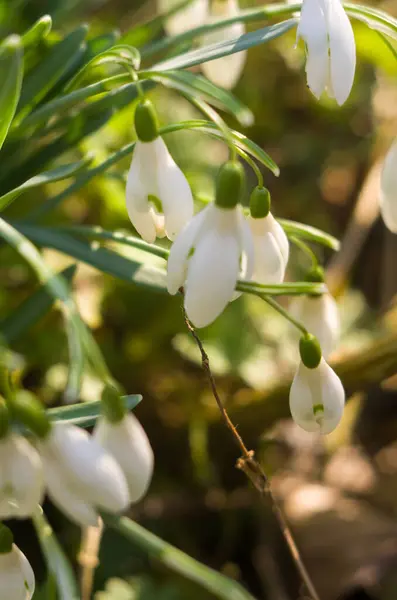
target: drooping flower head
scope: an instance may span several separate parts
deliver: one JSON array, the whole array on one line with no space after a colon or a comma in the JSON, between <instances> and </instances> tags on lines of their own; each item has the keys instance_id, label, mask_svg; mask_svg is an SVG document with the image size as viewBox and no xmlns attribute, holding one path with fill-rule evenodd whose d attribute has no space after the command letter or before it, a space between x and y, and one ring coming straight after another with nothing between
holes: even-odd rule
<instances>
[{"instance_id":1,"label":"drooping flower head","mask_svg":"<svg viewBox=\"0 0 397 600\"><path fill-rule=\"evenodd\" d=\"M32 600L35 588L35 579L33 571L30 564L25 556L13 542L13 535L9 528L2 524L0 526L0 592L2 600Z\"/></svg>"},{"instance_id":2,"label":"drooping flower head","mask_svg":"<svg viewBox=\"0 0 397 600\"><path fill-rule=\"evenodd\" d=\"M356 50L353 29L340 0L303 0L299 25L298 24L297 39L301 38L305 41L307 52L306 69L308 86L318 99L325 91L341 105L346 101L350 93L354 80L356 61Z\"/></svg>"},{"instance_id":3,"label":"drooping flower head","mask_svg":"<svg viewBox=\"0 0 397 600\"><path fill-rule=\"evenodd\" d=\"M190 187L184 175L173 159L162 139L158 134L157 118L151 101L145 100L138 105L135 116L135 123L138 139L136 143L130 168L127 179L126 198L127 209L131 222L145 241L153 243L157 236L173 239L193 215L193 199Z\"/></svg>"},{"instance_id":4,"label":"drooping flower head","mask_svg":"<svg viewBox=\"0 0 397 600\"><path fill-rule=\"evenodd\" d=\"M208 8L209 0L192 0L190 3L167 18L164 24L165 29L168 35L174 36L189 30L190 29L202 25L207 18L209 7ZM164 14L181 4L181 0L157 0L158 8L160 13Z\"/></svg>"},{"instance_id":5,"label":"drooping flower head","mask_svg":"<svg viewBox=\"0 0 397 600\"><path fill-rule=\"evenodd\" d=\"M207 62L202 65L202 70L205 76L215 84L226 89L232 89L238 81L243 71L246 60L246 51L242 51ZM245 33L245 25L239 21L226 27L207 32L202 39L202 45L208 45L226 41L232 39L238 38ZM239 9L237 0L213 0L211 7L211 13L208 22L211 23L221 20L232 18L238 15Z\"/></svg>"},{"instance_id":6,"label":"drooping flower head","mask_svg":"<svg viewBox=\"0 0 397 600\"><path fill-rule=\"evenodd\" d=\"M169 293L176 294L183 285L185 293L185 309L189 318L196 327L203 327L209 324L219 316L234 295L237 279L251 277L253 264L253 245L250 231L238 203L241 197L244 179L243 167L235 161L230 161L220 168L217 184L216 200L195 216L179 235L172 246L168 261L167 284Z\"/></svg>"}]
</instances>

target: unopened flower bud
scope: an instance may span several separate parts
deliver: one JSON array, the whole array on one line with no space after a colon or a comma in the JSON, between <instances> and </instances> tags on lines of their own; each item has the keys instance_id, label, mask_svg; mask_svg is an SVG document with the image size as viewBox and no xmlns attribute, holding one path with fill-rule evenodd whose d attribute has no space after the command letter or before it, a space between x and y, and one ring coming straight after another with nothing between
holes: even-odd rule
<instances>
[{"instance_id":1,"label":"unopened flower bud","mask_svg":"<svg viewBox=\"0 0 397 600\"><path fill-rule=\"evenodd\" d=\"M271 198L270 193L268 189L264 187L256 186L252 192L250 198L250 213L252 218L257 219L267 217L270 211L271 202Z\"/></svg>"},{"instance_id":2,"label":"unopened flower bud","mask_svg":"<svg viewBox=\"0 0 397 600\"><path fill-rule=\"evenodd\" d=\"M105 387L102 393L101 399L102 405L102 411L107 420L111 423L118 423L125 417L126 411L120 392L114 385L108 383Z\"/></svg>"},{"instance_id":3,"label":"unopened flower bud","mask_svg":"<svg viewBox=\"0 0 397 600\"><path fill-rule=\"evenodd\" d=\"M159 127L157 114L152 102L148 99L141 100L136 108L135 115L135 127L138 139L143 142L150 142L154 140L158 137L158 131Z\"/></svg>"},{"instance_id":4,"label":"unopened flower bud","mask_svg":"<svg viewBox=\"0 0 397 600\"><path fill-rule=\"evenodd\" d=\"M0 550L0 588L2 600L31 600L33 596L35 587L35 579L33 571L30 564L24 555L15 544L11 544L11 548L6 552Z\"/></svg>"},{"instance_id":5,"label":"unopened flower bud","mask_svg":"<svg viewBox=\"0 0 397 600\"><path fill-rule=\"evenodd\" d=\"M235 160L230 160L221 166L218 173L216 185L216 192L215 205L220 208L229 209L233 209L241 201L244 189L245 181L245 172L241 163Z\"/></svg>"},{"instance_id":6,"label":"unopened flower bud","mask_svg":"<svg viewBox=\"0 0 397 600\"><path fill-rule=\"evenodd\" d=\"M320 345L317 339L314 335L308 333L303 335L300 339L299 346L299 350L302 362L307 368L312 369L316 368L319 364L322 357L322 353Z\"/></svg>"}]
</instances>

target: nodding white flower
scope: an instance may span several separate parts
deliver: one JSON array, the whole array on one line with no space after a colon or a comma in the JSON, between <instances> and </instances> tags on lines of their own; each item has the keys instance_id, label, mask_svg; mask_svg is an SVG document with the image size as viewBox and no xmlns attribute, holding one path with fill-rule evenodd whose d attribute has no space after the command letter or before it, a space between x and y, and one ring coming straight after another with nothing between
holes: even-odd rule
<instances>
[{"instance_id":1,"label":"nodding white flower","mask_svg":"<svg viewBox=\"0 0 397 600\"><path fill-rule=\"evenodd\" d=\"M164 27L168 35L173 36L184 32L194 27L197 27L203 24L207 17L209 0L192 0L192 2L185 7L166 19ZM157 0L159 13L163 14L171 10L181 4L181 0Z\"/></svg>"},{"instance_id":2,"label":"nodding white flower","mask_svg":"<svg viewBox=\"0 0 397 600\"><path fill-rule=\"evenodd\" d=\"M302 323L307 330L317 338L320 344L323 356L327 358L335 348L339 339L340 331L340 320L336 300L328 293L316 296L310 296L306 295L295 298L290 304L289 311L293 317Z\"/></svg>"},{"instance_id":3,"label":"nodding white flower","mask_svg":"<svg viewBox=\"0 0 397 600\"><path fill-rule=\"evenodd\" d=\"M124 511L129 506L129 496L127 484L121 469L113 457L107 452L85 431L75 426L55 422L48 436L39 442L48 493L52 501L75 522L84 526L96 525L98 521L97 507L115 513Z\"/></svg>"},{"instance_id":4,"label":"nodding white flower","mask_svg":"<svg viewBox=\"0 0 397 600\"><path fill-rule=\"evenodd\" d=\"M42 501L44 493L44 479L41 460L39 454L25 438L16 434L9 434L0 440L0 519L15 518L27 518L31 516Z\"/></svg>"},{"instance_id":5,"label":"nodding white flower","mask_svg":"<svg viewBox=\"0 0 397 600\"><path fill-rule=\"evenodd\" d=\"M397 140L395 140L387 154L384 163L381 178L380 201L380 208L382 217L386 225L391 232L397 233Z\"/></svg>"},{"instance_id":6,"label":"nodding white flower","mask_svg":"<svg viewBox=\"0 0 397 600\"><path fill-rule=\"evenodd\" d=\"M202 70L205 76L215 84L226 89L231 89L235 86L243 71L246 59L246 51L242 51L207 62L202 65ZM237 38L241 36L245 33L245 27L243 23L238 22L223 28L208 32L202 38L202 45L208 45ZM211 14L208 22L210 23L234 17L239 14L239 9L237 0L213 0L211 8Z\"/></svg>"},{"instance_id":7,"label":"nodding white flower","mask_svg":"<svg viewBox=\"0 0 397 600\"><path fill-rule=\"evenodd\" d=\"M183 285L185 289L185 309L189 318L196 327L204 327L214 321L222 312L229 301L233 299L236 283L239 278L249 279L252 275L253 261L253 245L250 230L239 205L232 208L222 208L212 202L192 219L176 239L171 249L168 261L167 284L169 293L176 294Z\"/></svg>"},{"instance_id":8,"label":"nodding white flower","mask_svg":"<svg viewBox=\"0 0 397 600\"><path fill-rule=\"evenodd\" d=\"M144 240L150 243L154 242L156 238L166 236L172 240L192 217L193 213L193 199L190 187L184 175L173 159L161 137L157 137L154 141L145 142L137 140L127 180L126 197L127 210L132 223Z\"/></svg>"},{"instance_id":9,"label":"nodding white flower","mask_svg":"<svg viewBox=\"0 0 397 600\"><path fill-rule=\"evenodd\" d=\"M24 555L15 544L12 544L11 552L0 553L0 595L2 600L31 600L35 587L35 579L33 571L30 564Z\"/></svg>"},{"instance_id":10,"label":"nodding white flower","mask_svg":"<svg viewBox=\"0 0 397 600\"><path fill-rule=\"evenodd\" d=\"M325 90L341 105L346 101L350 93L354 80L356 61L356 50L353 29L340 0L303 0L299 25L298 24L297 38L301 38L305 41L307 52L306 70L308 86L318 99Z\"/></svg>"},{"instance_id":11,"label":"nodding white flower","mask_svg":"<svg viewBox=\"0 0 397 600\"><path fill-rule=\"evenodd\" d=\"M143 497L147 490L150 483L153 471L154 455L149 440L142 426L133 414L126 414L121 421L114 423L110 422L104 417L100 418L97 423L94 432L94 436L98 441L116 460L120 466L125 476L129 488L130 498L131 502L137 502Z\"/></svg>"},{"instance_id":12,"label":"nodding white flower","mask_svg":"<svg viewBox=\"0 0 397 600\"><path fill-rule=\"evenodd\" d=\"M300 362L291 386L289 399L291 415L296 423L306 431L327 434L333 431L340 422L343 412L345 400L345 392L340 379L323 358L316 368L309 368Z\"/></svg>"},{"instance_id":13,"label":"nodding white flower","mask_svg":"<svg viewBox=\"0 0 397 600\"><path fill-rule=\"evenodd\" d=\"M289 257L289 244L288 239L281 225L274 218L270 211L267 216L260 218L249 217L248 220L253 238L255 252L253 280L264 284L281 283L284 278L285 272Z\"/></svg>"}]
</instances>

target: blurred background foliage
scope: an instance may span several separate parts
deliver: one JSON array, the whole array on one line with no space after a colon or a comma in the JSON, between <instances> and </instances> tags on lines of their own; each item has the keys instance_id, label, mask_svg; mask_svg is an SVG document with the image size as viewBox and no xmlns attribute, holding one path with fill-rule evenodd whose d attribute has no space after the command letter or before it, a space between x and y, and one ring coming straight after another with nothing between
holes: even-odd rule
<instances>
[{"instance_id":1,"label":"blurred background foliage","mask_svg":"<svg viewBox=\"0 0 397 600\"><path fill-rule=\"evenodd\" d=\"M322 600L395 600L397 593L397 443L397 380L389 375L397 370L397 314L392 301L397 287L396 240L378 219L377 194L380 161L397 131L397 60L378 34L357 20L354 24L359 58L355 85L349 101L340 109L326 97L318 103L305 86L303 48L295 49L294 31L265 46L249 50L247 65L234 93L254 112L255 123L243 131L274 158L282 170L279 179L265 171L265 183L271 191L276 215L319 227L344 240L339 256L318 248L320 258L328 268L329 289L338 297L343 325L343 340L335 358L346 383L350 399L341 427L324 441L297 430L288 419L287 388L296 359L295 340L288 324L257 298L241 297L202 335L224 398L244 438L259 454L285 509ZM101 346L111 371L129 393L140 392L145 398L136 411L150 437L156 457L155 477L148 496L131 514L154 532L196 558L244 584L256 597L271 600L303 599L298 578L269 507L263 506L235 467L236 449L224 430L200 366L198 353L184 326L180 299L139 288L80 263L73 279L73 291L81 313ZM55 20L49 43L89 22L88 45L112 44L117 35L140 40L136 28L156 15L154 0L0 0L1 34L22 33L46 12ZM95 165L133 139L133 97L126 100L96 113L94 103L86 102L91 118L65 122L69 145L36 148L29 159L13 152L13 137L2 153L1 185L16 186L45 166L75 161L93 151ZM177 577L112 533L105 533L95 578L96 600L179 600L212 597L200 588ZM46 200L66 188L62 181L26 193L6 211L10 219L27 219L35 215L45 224L91 224L133 232L125 211L124 184L129 157L114 169L98 176L49 212L40 212ZM12 344L25 387L37 393L49 405L60 404L67 377L67 347L59 313L53 310ZM215 172L227 155L224 144L192 131L169 134L166 139L173 155L187 175L198 200L212 197ZM1 246L0 319L6 319L37 287L30 270L11 249ZM176 93L157 86L152 93L162 124L198 117L198 113ZM74 561L78 561L79 533L49 505L50 520ZM24 524L15 524L16 542L41 569L41 580L45 579L44 565ZM58 272L76 261L47 248L42 252L48 264ZM295 248L287 278L300 279L308 265L305 257ZM86 401L98 399L99 383L87 372L80 397ZM139 250L119 246L118 253L143 258ZM397 17L395 1L376 4ZM229 117L227 123L239 130L238 124ZM154 35L163 35L160 21ZM35 600L47 597L38 591ZM240 5L256 6L248 0Z\"/></svg>"}]
</instances>

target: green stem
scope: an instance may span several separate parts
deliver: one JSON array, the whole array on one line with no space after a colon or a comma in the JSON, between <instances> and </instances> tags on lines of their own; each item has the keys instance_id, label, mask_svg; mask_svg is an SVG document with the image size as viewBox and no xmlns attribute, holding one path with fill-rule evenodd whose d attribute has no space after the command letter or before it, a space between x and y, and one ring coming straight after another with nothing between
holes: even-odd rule
<instances>
[{"instance_id":1,"label":"green stem","mask_svg":"<svg viewBox=\"0 0 397 600\"><path fill-rule=\"evenodd\" d=\"M261 294L255 294L263 300L273 308L299 330L301 333L306 334L308 333L307 329L303 325L302 323L297 320L286 310L277 302L268 296Z\"/></svg>"},{"instance_id":2,"label":"green stem","mask_svg":"<svg viewBox=\"0 0 397 600\"><path fill-rule=\"evenodd\" d=\"M318 260L316 255L308 245L303 241L295 236L290 236L290 241L298 247L307 255L311 262L313 268L319 267L318 266Z\"/></svg>"},{"instance_id":3,"label":"green stem","mask_svg":"<svg viewBox=\"0 0 397 600\"><path fill-rule=\"evenodd\" d=\"M255 161L243 150L240 148L236 147L237 154L238 154L247 162L254 172L257 178L258 184L259 187L263 187L264 184L263 177L262 173L259 168Z\"/></svg>"},{"instance_id":4,"label":"green stem","mask_svg":"<svg viewBox=\"0 0 397 600\"><path fill-rule=\"evenodd\" d=\"M195 583L220 600L254 600L252 596L238 583L204 565L142 527L129 518L103 514L102 517L105 525L116 531L161 564L167 569Z\"/></svg>"}]
</instances>

